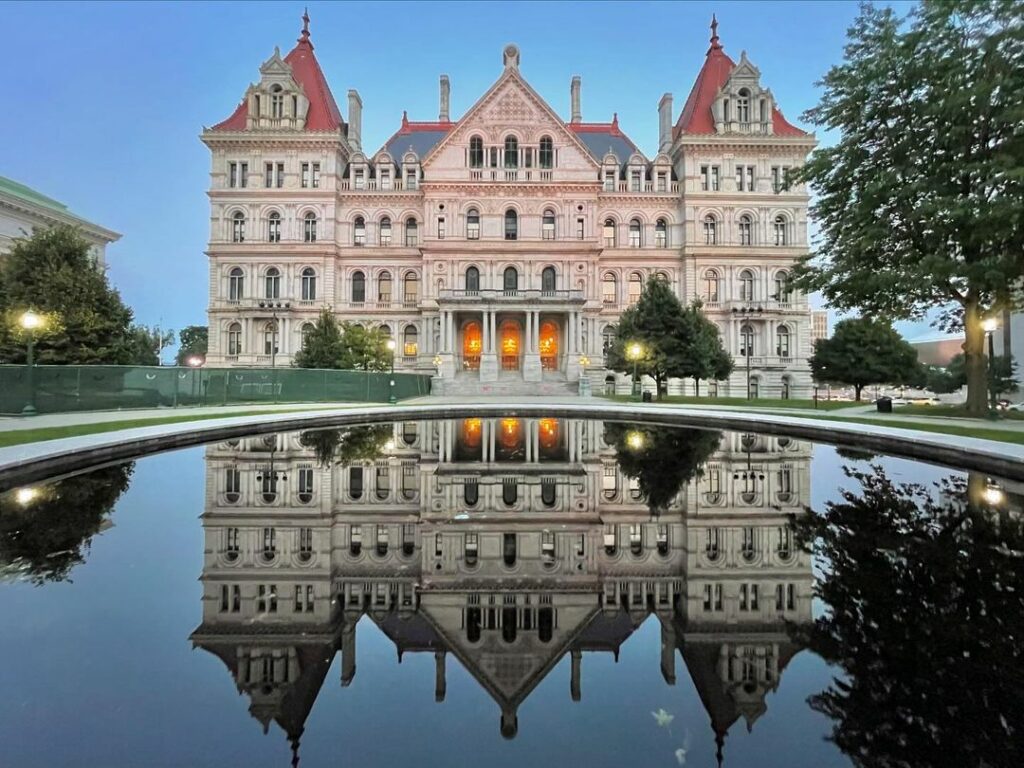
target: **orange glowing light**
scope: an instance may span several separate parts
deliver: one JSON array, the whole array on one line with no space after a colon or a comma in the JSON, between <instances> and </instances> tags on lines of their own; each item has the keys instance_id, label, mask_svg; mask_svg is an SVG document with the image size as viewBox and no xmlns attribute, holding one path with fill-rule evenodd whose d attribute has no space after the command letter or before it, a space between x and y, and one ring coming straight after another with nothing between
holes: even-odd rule
<instances>
[{"instance_id":1,"label":"orange glowing light","mask_svg":"<svg viewBox=\"0 0 1024 768\"><path fill-rule=\"evenodd\" d=\"M518 355L520 344L519 328L513 323L507 322L502 324L500 330L501 346L502 354L510 356Z\"/></svg>"},{"instance_id":2,"label":"orange glowing light","mask_svg":"<svg viewBox=\"0 0 1024 768\"><path fill-rule=\"evenodd\" d=\"M541 448L548 449L552 449L558 446L559 442L560 422L556 419L542 419L538 422L539 434L539 444Z\"/></svg>"},{"instance_id":3,"label":"orange glowing light","mask_svg":"<svg viewBox=\"0 0 1024 768\"><path fill-rule=\"evenodd\" d=\"M474 321L466 324L463 331L463 340L464 354L467 356L476 356L480 355L482 348L482 333L480 324Z\"/></svg>"},{"instance_id":4,"label":"orange glowing light","mask_svg":"<svg viewBox=\"0 0 1024 768\"><path fill-rule=\"evenodd\" d=\"M500 442L503 447L509 449L515 448L520 441L522 432L521 427L521 423L519 419L503 419L501 422L501 427L499 435Z\"/></svg>"},{"instance_id":5,"label":"orange glowing light","mask_svg":"<svg viewBox=\"0 0 1024 768\"><path fill-rule=\"evenodd\" d=\"M558 328L557 324L551 321L546 321L541 323L540 328L540 336L539 345L541 356L555 356L558 352Z\"/></svg>"},{"instance_id":6,"label":"orange glowing light","mask_svg":"<svg viewBox=\"0 0 1024 768\"><path fill-rule=\"evenodd\" d=\"M462 434L462 441L467 448L476 448L481 445L482 433L482 422L480 418L463 419Z\"/></svg>"}]
</instances>

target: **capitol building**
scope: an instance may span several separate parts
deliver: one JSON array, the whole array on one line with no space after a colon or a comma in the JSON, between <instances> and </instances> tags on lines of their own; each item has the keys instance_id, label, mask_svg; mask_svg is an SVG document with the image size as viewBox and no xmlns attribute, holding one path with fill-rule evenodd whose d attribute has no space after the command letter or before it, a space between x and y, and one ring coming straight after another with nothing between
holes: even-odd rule
<instances>
[{"instance_id":1,"label":"capitol building","mask_svg":"<svg viewBox=\"0 0 1024 768\"><path fill-rule=\"evenodd\" d=\"M669 92L660 98L657 152L643 153L614 116L607 122L584 121L580 77L572 77L569 120L556 113L525 79L518 47L506 45L496 82L461 117L450 114L450 79L441 74L437 120L403 120L380 148L362 145L360 94L349 89L344 118L315 56L306 16L298 42L284 57L275 49L230 116L201 133L211 152L209 286L210 365L287 366L323 307L343 321L381 327L396 340L396 369L435 374L434 391L446 393L569 393L587 376L595 391L630 391L630 377L604 369L604 352L622 312L637 301L648 279L665 279L684 303L700 299L737 363L730 379L709 386L711 395L765 397L806 397L810 395L811 312L805 295L790 286L790 268L807 250L807 191L802 184L784 188L786 171L803 163L816 138L788 121L745 51L736 62L724 50L714 21L704 62L680 112ZM693 393L692 381L672 381L670 393Z\"/></svg>"}]
</instances>

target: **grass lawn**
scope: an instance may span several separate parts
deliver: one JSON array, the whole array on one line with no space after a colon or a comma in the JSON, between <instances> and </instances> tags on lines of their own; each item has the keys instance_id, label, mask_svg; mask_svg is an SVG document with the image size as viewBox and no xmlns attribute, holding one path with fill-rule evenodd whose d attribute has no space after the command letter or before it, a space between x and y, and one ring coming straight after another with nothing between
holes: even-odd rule
<instances>
[{"instance_id":1,"label":"grass lawn","mask_svg":"<svg viewBox=\"0 0 1024 768\"><path fill-rule=\"evenodd\" d=\"M980 425L985 422L975 419L975 423L980 426L973 426L969 423L953 425L938 423L933 424L919 421L901 421L897 418L876 419L857 417L842 417L842 423L849 422L930 432L976 438L1015 444L1024 444L1024 431L1016 431L1005 429L991 429ZM801 414L799 418L828 419L828 416L821 416Z\"/></svg>"},{"instance_id":2,"label":"grass lawn","mask_svg":"<svg viewBox=\"0 0 1024 768\"><path fill-rule=\"evenodd\" d=\"M233 411L221 413L193 414L180 414L158 417L131 419L94 423L79 424L57 427L4 431L0 431L0 447L93 434L150 426L211 419L227 418L239 416L266 415L301 412L298 409L288 409ZM321 407L308 410L332 409L337 406Z\"/></svg>"},{"instance_id":3,"label":"grass lawn","mask_svg":"<svg viewBox=\"0 0 1024 768\"><path fill-rule=\"evenodd\" d=\"M959 405L912 405L894 406L895 415L935 416L961 418L969 418L979 422L989 420L984 417L980 419L967 414L965 406ZM1012 411L999 411L997 420L1007 419L1017 421L1024 420L1024 412Z\"/></svg>"},{"instance_id":4,"label":"grass lawn","mask_svg":"<svg viewBox=\"0 0 1024 768\"><path fill-rule=\"evenodd\" d=\"M709 405L718 406L741 406L749 408L784 408L815 409L814 401L809 399L772 399L768 398L754 399L722 397L718 398L687 396L666 396L662 400L653 402L676 404ZM868 402L836 401L818 400L817 410L826 411L866 405ZM602 395L607 399L619 402L636 402L635 398L628 395Z\"/></svg>"}]
</instances>

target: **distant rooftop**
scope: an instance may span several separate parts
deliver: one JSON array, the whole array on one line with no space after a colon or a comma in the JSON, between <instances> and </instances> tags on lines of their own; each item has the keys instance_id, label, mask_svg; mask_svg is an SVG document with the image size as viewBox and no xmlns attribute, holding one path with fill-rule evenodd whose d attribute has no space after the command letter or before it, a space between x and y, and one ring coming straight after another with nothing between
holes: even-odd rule
<instances>
[{"instance_id":1,"label":"distant rooftop","mask_svg":"<svg viewBox=\"0 0 1024 768\"><path fill-rule=\"evenodd\" d=\"M110 242L120 239L120 234L94 223L71 212L65 204L47 196L26 185L0 175L0 201L6 198L16 204L21 204L28 210L43 218L79 226L93 237Z\"/></svg>"}]
</instances>

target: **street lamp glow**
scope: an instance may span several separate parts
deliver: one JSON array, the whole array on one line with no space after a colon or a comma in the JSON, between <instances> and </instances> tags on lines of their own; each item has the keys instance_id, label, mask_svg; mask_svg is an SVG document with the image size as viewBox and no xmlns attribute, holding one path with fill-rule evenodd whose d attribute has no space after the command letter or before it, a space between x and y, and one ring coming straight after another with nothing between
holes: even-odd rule
<instances>
[{"instance_id":1,"label":"street lamp glow","mask_svg":"<svg viewBox=\"0 0 1024 768\"><path fill-rule=\"evenodd\" d=\"M201 366L203 362L202 358L196 356L192 356L187 359L187 364L191 367L195 368Z\"/></svg>"},{"instance_id":2,"label":"street lamp glow","mask_svg":"<svg viewBox=\"0 0 1024 768\"><path fill-rule=\"evenodd\" d=\"M22 328L28 331L33 331L42 327L45 321L43 317L31 311L27 311L19 317L19 323Z\"/></svg>"},{"instance_id":3,"label":"street lamp glow","mask_svg":"<svg viewBox=\"0 0 1024 768\"><path fill-rule=\"evenodd\" d=\"M983 492L983 498L986 504L992 507L996 507L1001 505L1005 498L1005 494L1001 488L998 485L992 484L987 486Z\"/></svg>"},{"instance_id":4,"label":"street lamp glow","mask_svg":"<svg viewBox=\"0 0 1024 768\"><path fill-rule=\"evenodd\" d=\"M999 321L995 318L988 318L983 321L982 325L983 329L986 333L991 333L998 329L999 325Z\"/></svg>"},{"instance_id":5,"label":"street lamp glow","mask_svg":"<svg viewBox=\"0 0 1024 768\"><path fill-rule=\"evenodd\" d=\"M627 358L634 361L639 359L643 354L643 348L641 344L634 342L627 347Z\"/></svg>"},{"instance_id":6,"label":"street lamp glow","mask_svg":"<svg viewBox=\"0 0 1024 768\"><path fill-rule=\"evenodd\" d=\"M386 441L384 446L385 450L389 452L394 450L395 446L395 442L393 438Z\"/></svg>"},{"instance_id":7,"label":"street lamp glow","mask_svg":"<svg viewBox=\"0 0 1024 768\"><path fill-rule=\"evenodd\" d=\"M633 450L639 450L643 447L645 442L643 434L637 431L633 431L627 434L626 441L628 447Z\"/></svg>"},{"instance_id":8,"label":"street lamp glow","mask_svg":"<svg viewBox=\"0 0 1024 768\"><path fill-rule=\"evenodd\" d=\"M21 506L25 507L27 506L40 497L41 493L39 489L35 487L25 487L17 489L15 493L15 501Z\"/></svg>"},{"instance_id":9,"label":"street lamp glow","mask_svg":"<svg viewBox=\"0 0 1024 768\"><path fill-rule=\"evenodd\" d=\"M386 347L390 352L394 352L396 348L396 343L394 339L389 338L386 342Z\"/></svg>"}]
</instances>

